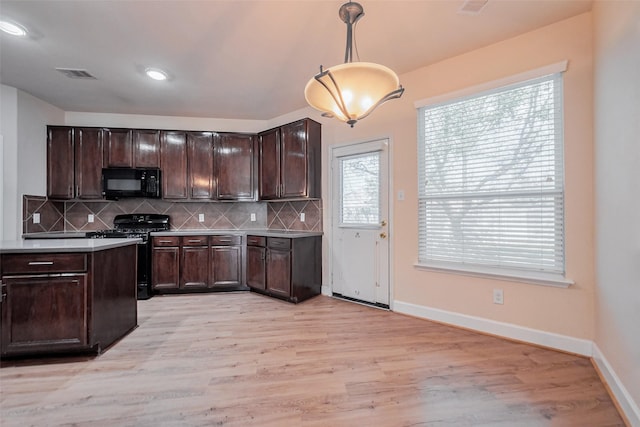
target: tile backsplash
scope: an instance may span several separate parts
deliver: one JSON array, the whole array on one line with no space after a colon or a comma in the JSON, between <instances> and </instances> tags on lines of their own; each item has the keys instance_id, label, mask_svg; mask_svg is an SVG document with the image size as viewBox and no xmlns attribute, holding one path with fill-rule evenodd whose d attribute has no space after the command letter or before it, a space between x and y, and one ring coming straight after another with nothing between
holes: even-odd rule
<instances>
[{"instance_id":1,"label":"tile backsplash","mask_svg":"<svg viewBox=\"0 0 640 427\"><path fill-rule=\"evenodd\" d=\"M125 199L117 201L98 200L94 201L51 201L44 197L25 195L23 199L23 233L58 231L74 232L79 231L90 231L113 228L113 220L116 215L127 213L153 213L168 214L171 219L171 230L247 229L267 229L309 231L322 231L322 206L320 200L263 202L178 202L155 199ZM40 223L34 223L34 213L40 213ZM204 222L199 222L199 214L204 214ZM251 213L256 215L256 221L251 221ZM93 215L94 222L88 222L89 215ZM305 222L301 221L301 213L305 214Z\"/></svg>"}]
</instances>

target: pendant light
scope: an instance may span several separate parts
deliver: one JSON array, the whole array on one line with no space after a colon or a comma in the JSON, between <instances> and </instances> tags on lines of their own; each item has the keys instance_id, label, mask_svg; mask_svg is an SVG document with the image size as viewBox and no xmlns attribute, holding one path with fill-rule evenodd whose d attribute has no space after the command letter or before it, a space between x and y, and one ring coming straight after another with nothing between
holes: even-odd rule
<instances>
[{"instance_id":1,"label":"pendant light","mask_svg":"<svg viewBox=\"0 0 640 427\"><path fill-rule=\"evenodd\" d=\"M347 35L345 57L345 63L325 69L320 65L320 72L309 81L305 88L305 97L310 106L322 112L324 117L334 117L348 124L353 127L356 122L366 117L380 105L389 100L399 98L403 95L404 89L399 83L398 76L388 67L374 63L353 61L353 43L355 24L364 14L362 6L358 3L351 1L342 5L339 10L339 17L347 26Z\"/></svg>"}]
</instances>

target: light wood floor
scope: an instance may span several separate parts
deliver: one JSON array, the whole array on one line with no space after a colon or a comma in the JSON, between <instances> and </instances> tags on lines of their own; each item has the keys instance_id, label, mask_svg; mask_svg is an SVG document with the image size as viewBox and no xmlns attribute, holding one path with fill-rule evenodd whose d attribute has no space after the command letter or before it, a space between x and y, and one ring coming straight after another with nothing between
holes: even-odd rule
<instances>
[{"instance_id":1,"label":"light wood floor","mask_svg":"<svg viewBox=\"0 0 640 427\"><path fill-rule=\"evenodd\" d=\"M83 357L3 362L0 374L2 426L209 426L218 425L249 426L615 426L625 425L588 359L503 340L352 303L321 296L296 305L249 293L231 293L156 297L139 303L139 327L96 359Z\"/></svg>"}]
</instances>

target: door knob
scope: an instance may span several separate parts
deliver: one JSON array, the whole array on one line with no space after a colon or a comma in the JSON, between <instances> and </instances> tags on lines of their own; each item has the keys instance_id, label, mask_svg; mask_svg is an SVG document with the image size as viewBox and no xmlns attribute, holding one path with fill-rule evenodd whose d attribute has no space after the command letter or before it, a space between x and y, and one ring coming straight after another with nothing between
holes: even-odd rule
<instances>
[{"instance_id":1,"label":"door knob","mask_svg":"<svg viewBox=\"0 0 640 427\"><path fill-rule=\"evenodd\" d=\"M387 224L386 220L382 220L380 225L382 226L386 226Z\"/></svg>"},{"instance_id":2,"label":"door knob","mask_svg":"<svg viewBox=\"0 0 640 427\"><path fill-rule=\"evenodd\" d=\"M388 235L384 232L381 232L380 234L380 238L385 239L387 236Z\"/></svg>"}]
</instances>

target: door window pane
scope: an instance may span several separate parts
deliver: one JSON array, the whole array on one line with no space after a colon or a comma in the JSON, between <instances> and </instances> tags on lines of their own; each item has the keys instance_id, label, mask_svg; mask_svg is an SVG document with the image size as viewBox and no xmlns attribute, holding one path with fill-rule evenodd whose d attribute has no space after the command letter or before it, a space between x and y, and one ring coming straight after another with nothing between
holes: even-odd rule
<instances>
[{"instance_id":1,"label":"door window pane","mask_svg":"<svg viewBox=\"0 0 640 427\"><path fill-rule=\"evenodd\" d=\"M379 225L380 219L380 155L378 151L359 155L340 158L341 178L340 223L352 225Z\"/></svg>"}]
</instances>

